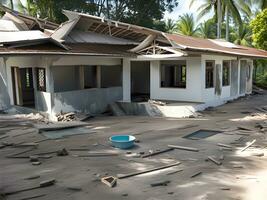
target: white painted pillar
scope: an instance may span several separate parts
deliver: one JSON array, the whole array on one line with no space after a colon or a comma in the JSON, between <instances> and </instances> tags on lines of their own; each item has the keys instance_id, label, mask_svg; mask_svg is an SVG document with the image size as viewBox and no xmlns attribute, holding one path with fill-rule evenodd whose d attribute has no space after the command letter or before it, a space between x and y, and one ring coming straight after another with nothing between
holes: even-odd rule
<instances>
[{"instance_id":1,"label":"white painted pillar","mask_svg":"<svg viewBox=\"0 0 267 200\"><path fill-rule=\"evenodd\" d=\"M23 103L22 92L21 79L20 74L20 70L17 66L15 69L14 67L14 77L15 81L14 79L16 90L16 102L15 104L17 105L21 105L22 107Z\"/></svg>"},{"instance_id":2,"label":"white painted pillar","mask_svg":"<svg viewBox=\"0 0 267 200\"><path fill-rule=\"evenodd\" d=\"M79 69L79 79L80 83L79 81L80 86L79 87L81 90L84 89L84 66L80 66Z\"/></svg>"},{"instance_id":3,"label":"white painted pillar","mask_svg":"<svg viewBox=\"0 0 267 200\"><path fill-rule=\"evenodd\" d=\"M53 93L54 93L54 79L53 75L52 66L47 66L46 69L46 92Z\"/></svg>"},{"instance_id":4,"label":"white painted pillar","mask_svg":"<svg viewBox=\"0 0 267 200\"><path fill-rule=\"evenodd\" d=\"M160 86L160 61L156 60L152 60L154 61L150 61L150 99L157 99L157 92L159 92L158 90Z\"/></svg>"},{"instance_id":5,"label":"white painted pillar","mask_svg":"<svg viewBox=\"0 0 267 200\"><path fill-rule=\"evenodd\" d=\"M97 88L101 88L101 67L102 66L98 65L96 67L96 76Z\"/></svg>"},{"instance_id":6,"label":"white painted pillar","mask_svg":"<svg viewBox=\"0 0 267 200\"><path fill-rule=\"evenodd\" d=\"M238 64L238 83L237 94L239 97L240 93L240 76L241 64L241 60L239 59L237 60Z\"/></svg>"},{"instance_id":7,"label":"white painted pillar","mask_svg":"<svg viewBox=\"0 0 267 200\"><path fill-rule=\"evenodd\" d=\"M123 60L123 71L122 75L123 75L122 79L123 91L123 101L126 102L131 102L131 63L129 59L125 58Z\"/></svg>"}]
</instances>

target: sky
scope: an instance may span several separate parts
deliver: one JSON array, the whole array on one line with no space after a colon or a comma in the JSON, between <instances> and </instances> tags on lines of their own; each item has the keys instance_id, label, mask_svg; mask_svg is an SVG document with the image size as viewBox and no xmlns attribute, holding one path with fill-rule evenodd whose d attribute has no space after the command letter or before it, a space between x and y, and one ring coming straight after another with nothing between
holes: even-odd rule
<instances>
[{"instance_id":1,"label":"sky","mask_svg":"<svg viewBox=\"0 0 267 200\"><path fill-rule=\"evenodd\" d=\"M191 0L179 0L179 4L178 7L175 8L173 12L169 13L167 11L164 16L164 19L166 19L170 18L174 20L177 20L180 14L181 15L187 13L192 13L197 21L197 13L198 15L197 8L204 2L203 0L199 0L195 1L191 8L189 7ZM200 23L212 17L212 13L209 14L198 20L198 23Z\"/></svg>"}]
</instances>

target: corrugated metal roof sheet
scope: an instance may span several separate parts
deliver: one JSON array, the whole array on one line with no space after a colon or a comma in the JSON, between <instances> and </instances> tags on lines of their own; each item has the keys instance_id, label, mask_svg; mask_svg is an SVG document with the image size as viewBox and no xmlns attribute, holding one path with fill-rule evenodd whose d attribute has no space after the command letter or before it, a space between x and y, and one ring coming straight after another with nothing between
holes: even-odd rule
<instances>
[{"instance_id":1,"label":"corrugated metal roof sheet","mask_svg":"<svg viewBox=\"0 0 267 200\"><path fill-rule=\"evenodd\" d=\"M249 47L242 46L240 45L236 45L236 48L224 47L226 46L215 44L217 43L207 39L198 38L187 36L176 34L170 34L164 33L164 34L171 42L175 44L182 49L186 50L197 51L206 52L221 53L234 55L261 58L267 58L267 51L257 49Z\"/></svg>"},{"instance_id":2,"label":"corrugated metal roof sheet","mask_svg":"<svg viewBox=\"0 0 267 200\"><path fill-rule=\"evenodd\" d=\"M13 31L19 31L18 27L17 27L13 21L0 19L0 31L6 31L8 32Z\"/></svg>"},{"instance_id":3,"label":"corrugated metal roof sheet","mask_svg":"<svg viewBox=\"0 0 267 200\"><path fill-rule=\"evenodd\" d=\"M45 39L49 39L50 37L46 35L42 32L38 30L34 31L27 31L9 32L0 32L0 44L15 43L21 42L41 40Z\"/></svg>"},{"instance_id":4,"label":"corrugated metal roof sheet","mask_svg":"<svg viewBox=\"0 0 267 200\"><path fill-rule=\"evenodd\" d=\"M70 32L70 34L66 37L65 42L68 43L90 43L107 44L111 44L116 45L114 44L123 45L129 45L133 44L137 45L139 43L133 42L135 41L128 40L121 38L114 37L107 35L100 34L92 32L86 32L75 30L74 30Z\"/></svg>"},{"instance_id":5,"label":"corrugated metal roof sheet","mask_svg":"<svg viewBox=\"0 0 267 200\"><path fill-rule=\"evenodd\" d=\"M22 54L35 54L37 55L42 54L63 55L91 55L100 56L100 55L104 56L131 57L136 56L136 55L130 52L127 51L135 46L131 45L111 45L103 44L99 45L95 44L69 44L69 50L65 50L51 43L47 43L45 44L41 44L29 46L25 46L17 48L11 48L1 47L0 45L0 55L3 54L7 55Z\"/></svg>"}]
</instances>

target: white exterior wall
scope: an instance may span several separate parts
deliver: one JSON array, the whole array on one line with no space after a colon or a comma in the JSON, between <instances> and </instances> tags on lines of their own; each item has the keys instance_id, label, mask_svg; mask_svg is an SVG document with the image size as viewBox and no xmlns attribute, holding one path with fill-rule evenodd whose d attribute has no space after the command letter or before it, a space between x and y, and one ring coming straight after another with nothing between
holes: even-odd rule
<instances>
[{"instance_id":1,"label":"white exterior wall","mask_svg":"<svg viewBox=\"0 0 267 200\"><path fill-rule=\"evenodd\" d=\"M222 86L222 73L223 61L232 60L237 60L237 57L231 56L227 56L207 55L202 55L201 58L201 63L203 71L202 77L204 77L202 80L202 87L203 85L202 92L202 96L203 102L207 104L209 106L215 106L220 105L224 103L229 100L237 98L237 97L245 95L246 94L239 94L240 74L240 61L244 59L242 59L238 60L238 95L236 96L231 96L231 77L230 80L230 85L228 86ZM216 81L214 79L214 88L205 88L205 64L206 60L213 60L215 61L215 65L217 64L221 64L221 71L220 75L221 81L221 86L222 90L221 95L216 95L215 92L215 83ZM248 83L251 87L252 85L252 80ZM253 67L251 67L251 76L253 72ZM247 59L245 60L252 62L251 60ZM231 73L231 66L230 68L230 75ZM215 70L214 73L216 73Z\"/></svg>"},{"instance_id":2,"label":"white exterior wall","mask_svg":"<svg viewBox=\"0 0 267 200\"><path fill-rule=\"evenodd\" d=\"M199 57L188 57L186 58L181 58L181 60L186 60L186 88L168 88L160 87L160 61L151 61L150 70L151 80L150 89L151 99L167 100L180 101L196 102L200 102L202 101L201 97L202 76L201 78L202 71L201 64L201 58Z\"/></svg>"}]
</instances>

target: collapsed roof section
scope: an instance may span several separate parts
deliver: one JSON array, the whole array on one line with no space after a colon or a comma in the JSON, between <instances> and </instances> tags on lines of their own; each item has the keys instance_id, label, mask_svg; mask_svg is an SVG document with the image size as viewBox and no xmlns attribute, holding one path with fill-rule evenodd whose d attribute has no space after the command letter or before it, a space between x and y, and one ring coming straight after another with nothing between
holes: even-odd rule
<instances>
[{"instance_id":1,"label":"collapsed roof section","mask_svg":"<svg viewBox=\"0 0 267 200\"><path fill-rule=\"evenodd\" d=\"M0 5L0 10L4 11L5 13L5 14L2 19L13 21L19 28L19 30L23 31L28 30L40 30L44 31L45 29L54 30L59 26L58 24L48 21L45 19L36 18L25 14L20 13L14 10L8 8L2 5Z\"/></svg>"},{"instance_id":2,"label":"collapsed roof section","mask_svg":"<svg viewBox=\"0 0 267 200\"><path fill-rule=\"evenodd\" d=\"M166 40L160 31L158 31L143 27L120 22L107 19L86 14L70 11L64 10L63 13L67 16L69 20L61 25L51 36L53 38L66 44L71 43L95 43L100 44L104 43L106 44L129 45L137 45L129 51L136 52L141 50L147 47L152 44L152 42L156 40L159 43L164 43L170 45L168 40Z\"/></svg>"},{"instance_id":3,"label":"collapsed roof section","mask_svg":"<svg viewBox=\"0 0 267 200\"><path fill-rule=\"evenodd\" d=\"M0 22L0 31L15 31L19 30L20 35L12 34L0 37L4 37L6 41L0 39L0 44L4 47L28 46L50 42L64 50L58 52L61 53L67 50L71 53L80 53L85 54L87 50L90 55L94 52L91 51L95 49L95 55L108 55L119 55L124 56L128 55L143 56L147 58L155 59L196 55L200 56L202 53L215 54L221 54L254 58L267 58L267 52L249 47L245 47L221 40L215 40L198 38L176 34L170 34L139 26L76 12L64 10L63 13L67 16L69 20L59 26L51 22L41 19L31 17L14 11L2 6L0 6L6 13ZM51 30L45 37L41 34L36 32L31 32L31 35L24 31L34 30L36 28L46 32L47 28ZM102 46L111 51L102 53L100 48L96 48L97 45ZM123 51L114 54L112 51L120 46ZM1 23L5 24L8 19L8 26L6 29ZM14 22L11 25L10 21ZM111 48L116 46L116 48Z\"/></svg>"}]
</instances>

